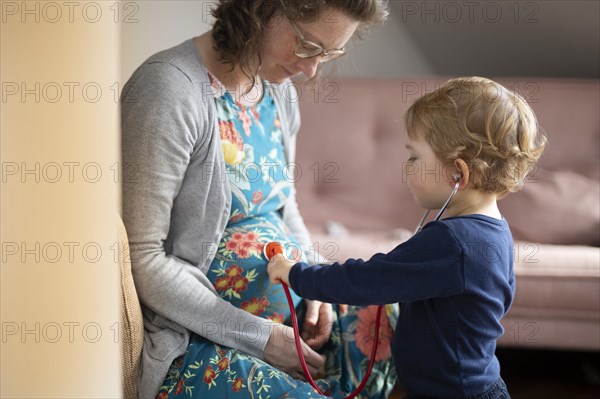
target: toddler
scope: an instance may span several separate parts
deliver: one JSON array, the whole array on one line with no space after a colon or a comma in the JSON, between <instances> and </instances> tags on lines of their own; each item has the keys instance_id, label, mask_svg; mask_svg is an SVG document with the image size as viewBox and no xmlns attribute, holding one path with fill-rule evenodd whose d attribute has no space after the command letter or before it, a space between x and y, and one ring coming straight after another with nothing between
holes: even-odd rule
<instances>
[{"instance_id":1,"label":"toddler","mask_svg":"<svg viewBox=\"0 0 600 399\"><path fill-rule=\"evenodd\" d=\"M452 79L438 89L419 98L404 115L407 133L406 144L410 156L402 169L417 204L426 209L441 209L456 184L458 190L446 208L443 219L427 223L418 233L386 254L378 253L367 260L351 259L343 263L312 266L302 263L293 264L278 254L268 265L271 283L286 282L299 295L308 299L356 305L373 305L401 302L401 311L395 333L393 351L399 381L408 394L407 398L510 398L507 389L500 376L500 365L495 355L496 343L503 333L500 321L510 307L515 291L513 264L513 239L508 225L498 209L497 200L521 187L526 177L544 150L546 139L538 126L534 113L523 98L493 81L477 77Z\"/></svg>"}]
</instances>

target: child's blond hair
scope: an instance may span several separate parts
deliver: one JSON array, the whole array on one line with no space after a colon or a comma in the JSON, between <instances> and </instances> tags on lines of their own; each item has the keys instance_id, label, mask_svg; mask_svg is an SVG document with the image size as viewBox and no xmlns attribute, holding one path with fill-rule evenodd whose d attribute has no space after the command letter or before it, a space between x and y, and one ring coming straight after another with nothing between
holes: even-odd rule
<instances>
[{"instance_id":1,"label":"child's blond hair","mask_svg":"<svg viewBox=\"0 0 600 399\"><path fill-rule=\"evenodd\" d=\"M463 159L469 167L471 187L481 191L497 193L503 195L520 189L529 171L531 171L546 146L546 138L539 127L533 111L522 97L491 80L479 77L454 78L438 89L419 98L408 110L405 115L405 122L408 135L411 139L424 139L432 148L437 157L447 166L459 158Z\"/></svg>"}]
</instances>

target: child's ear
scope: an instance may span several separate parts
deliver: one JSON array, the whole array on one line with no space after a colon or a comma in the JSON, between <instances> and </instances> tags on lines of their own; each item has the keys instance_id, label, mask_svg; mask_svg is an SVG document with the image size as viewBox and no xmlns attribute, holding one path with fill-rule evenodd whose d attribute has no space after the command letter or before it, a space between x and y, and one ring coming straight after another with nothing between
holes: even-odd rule
<instances>
[{"instance_id":1,"label":"child's ear","mask_svg":"<svg viewBox=\"0 0 600 399\"><path fill-rule=\"evenodd\" d=\"M454 165L457 171L455 175L457 176L457 180L452 184L459 183L459 188L463 188L468 186L470 175L469 169L466 162L462 159L459 158L454 161Z\"/></svg>"}]
</instances>

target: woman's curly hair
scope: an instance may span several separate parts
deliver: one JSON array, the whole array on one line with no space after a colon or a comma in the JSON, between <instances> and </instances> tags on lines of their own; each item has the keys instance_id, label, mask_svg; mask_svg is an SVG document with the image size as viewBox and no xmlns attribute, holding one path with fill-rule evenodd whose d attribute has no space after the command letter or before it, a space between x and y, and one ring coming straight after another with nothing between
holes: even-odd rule
<instances>
[{"instance_id":1,"label":"woman's curly hair","mask_svg":"<svg viewBox=\"0 0 600 399\"><path fill-rule=\"evenodd\" d=\"M412 139L424 139L446 167L460 157L469 165L470 181L473 188L486 192L494 192L502 195L519 190L522 186L528 173L532 170L545 148L547 141L530 106L520 95L491 80L478 77L452 79L438 89L419 98L408 110L405 115L405 122L408 136Z\"/></svg>"},{"instance_id":2,"label":"woman's curly hair","mask_svg":"<svg viewBox=\"0 0 600 399\"><path fill-rule=\"evenodd\" d=\"M330 8L343 12L360 23L356 35L361 38L370 27L383 23L388 15L386 0L219 0L216 6L212 11L212 15L215 19L212 30L212 35L218 54L223 62L233 67L239 65L242 71L250 78L254 78L257 73L256 66L251 65L256 56L260 57L265 28L268 22L277 14L284 15L291 20L305 22L317 19L319 14Z\"/></svg>"}]
</instances>

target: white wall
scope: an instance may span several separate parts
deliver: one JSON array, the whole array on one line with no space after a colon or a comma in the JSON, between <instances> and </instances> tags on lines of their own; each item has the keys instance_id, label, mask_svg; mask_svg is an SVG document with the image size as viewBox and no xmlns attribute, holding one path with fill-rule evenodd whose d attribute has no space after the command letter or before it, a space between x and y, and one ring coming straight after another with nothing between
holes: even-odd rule
<instances>
[{"instance_id":1,"label":"white wall","mask_svg":"<svg viewBox=\"0 0 600 399\"><path fill-rule=\"evenodd\" d=\"M130 6L125 12L128 18L123 18L121 48L121 79L124 83L142 62L154 53L176 45L188 39L198 35L211 28L209 9L214 2L207 0L179 1L164 0L152 1L146 0L132 2L124 1L124 7Z\"/></svg>"}]
</instances>

